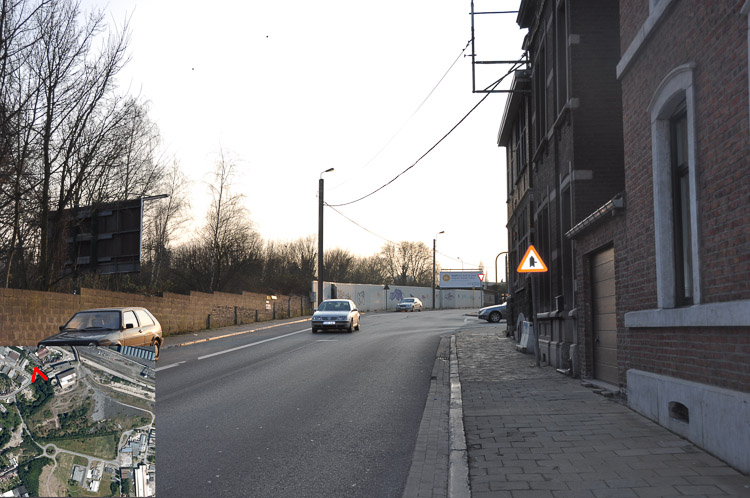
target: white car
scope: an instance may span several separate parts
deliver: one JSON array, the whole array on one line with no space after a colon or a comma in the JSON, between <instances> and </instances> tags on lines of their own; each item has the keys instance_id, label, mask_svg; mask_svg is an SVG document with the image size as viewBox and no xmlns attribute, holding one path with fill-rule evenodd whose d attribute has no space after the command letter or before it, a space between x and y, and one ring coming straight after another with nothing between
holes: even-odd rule
<instances>
[{"instance_id":1,"label":"white car","mask_svg":"<svg viewBox=\"0 0 750 498\"><path fill-rule=\"evenodd\" d=\"M360 314L354 302L348 299L330 299L322 302L318 308L314 313L311 321L312 333L316 333L319 330L326 330L343 329L350 333L360 329Z\"/></svg>"},{"instance_id":2,"label":"white car","mask_svg":"<svg viewBox=\"0 0 750 498\"><path fill-rule=\"evenodd\" d=\"M401 311L417 311L421 312L423 307L422 301L418 298L412 297L404 298L398 303L398 309Z\"/></svg>"}]
</instances>

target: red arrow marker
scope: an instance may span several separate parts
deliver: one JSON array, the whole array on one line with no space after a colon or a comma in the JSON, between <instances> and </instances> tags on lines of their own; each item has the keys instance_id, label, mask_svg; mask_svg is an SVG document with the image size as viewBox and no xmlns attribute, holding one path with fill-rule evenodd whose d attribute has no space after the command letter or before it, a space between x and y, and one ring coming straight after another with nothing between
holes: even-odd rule
<instances>
[{"instance_id":1,"label":"red arrow marker","mask_svg":"<svg viewBox=\"0 0 750 498\"><path fill-rule=\"evenodd\" d=\"M44 380L48 380L48 378L38 367L34 367L32 375L32 379L31 382L34 383L36 378L37 372Z\"/></svg>"}]
</instances>

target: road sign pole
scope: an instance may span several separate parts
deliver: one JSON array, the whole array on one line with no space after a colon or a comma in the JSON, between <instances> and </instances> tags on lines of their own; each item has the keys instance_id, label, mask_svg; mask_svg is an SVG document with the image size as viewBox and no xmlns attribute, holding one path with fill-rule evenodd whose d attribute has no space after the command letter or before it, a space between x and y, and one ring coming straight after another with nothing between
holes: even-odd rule
<instances>
[{"instance_id":1,"label":"road sign pole","mask_svg":"<svg viewBox=\"0 0 750 498\"><path fill-rule=\"evenodd\" d=\"M531 276L532 304L532 316L533 322L534 340L535 354L536 366L539 367L540 365L539 334L539 331L537 321L537 308L535 284L536 278L536 274L532 273Z\"/></svg>"}]
</instances>

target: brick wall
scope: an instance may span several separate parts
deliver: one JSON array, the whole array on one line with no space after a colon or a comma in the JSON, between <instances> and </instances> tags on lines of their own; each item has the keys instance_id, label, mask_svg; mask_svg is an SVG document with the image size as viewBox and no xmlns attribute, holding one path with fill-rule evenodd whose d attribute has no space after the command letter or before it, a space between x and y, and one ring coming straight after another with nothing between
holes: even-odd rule
<instances>
[{"instance_id":1,"label":"brick wall","mask_svg":"<svg viewBox=\"0 0 750 498\"><path fill-rule=\"evenodd\" d=\"M165 335L197 331L206 328L207 318L211 314L211 328L235 324L235 306L239 323L253 323L257 312L258 321L273 319L273 300L271 302L272 310L266 310L266 295L246 292L241 294L193 292L189 295L166 293L161 297L130 294L83 288L79 295L11 289L0 289L0 344L17 345L35 345L38 341L58 332L58 327L64 324L75 312L85 309L118 306L141 306L150 310L162 325ZM282 296L276 300L276 318L283 318L307 315L311 313L309 300L302 296Z\"/></svg>"},{"instance_id":2,"label":"brick wall","mask_svg":"<svg viewBox=\"0 0 750 498\"><path fill-rule=\"evenodd\" d=\"M628 201L628 225L631 282L628 286L630 310L656 308L655 274L654 220L651 125L647 109L659 83L674 67L694 61L696 117L699 219L701 246L700 255L704 302L718 302L750 298L750 212L747 208L750 197L750 182L748 102L747 17L739 13L742 2L681 1L672 8L622 78L626 177ZM627 17L630 4L637 8L641 2L622 2L622 17Z\"/></svg>"},{"instance_id":3,"label":"brick wall","mask_svg":"<svg viewBox=\"0 0 750 498\"><path fill-rule=\"evenodd\" d=\"M625 147L625 175L627 198L623 245L626 250L616 252L618 305L618 325L626 312L657 308L651 125L648 107L662 81L673 68L693 62L695 114L699 255L703 304L750 299L750 184L748 94L748 18L739 12L744 2L683 0L674 2L638 52L621 78L623 98L623 128ZM622 330L618 326L618 342L623 331L620 369L634 368L746 392L750 391L750 327L730 327L636 328ZM645 0L621 0L622 50L626 50L633 32L642 25Z\"/></svg>"}]
</instances>

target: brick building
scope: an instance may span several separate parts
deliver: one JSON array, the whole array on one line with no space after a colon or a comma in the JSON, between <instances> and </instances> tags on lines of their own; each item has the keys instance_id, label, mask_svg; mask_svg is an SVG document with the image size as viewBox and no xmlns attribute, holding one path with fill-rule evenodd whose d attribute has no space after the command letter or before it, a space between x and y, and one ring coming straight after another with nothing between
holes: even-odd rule
<instances>
[{"instance_id":1,"label":"brick building","mask_svg":"<svg viewBox=\"0 0 750 498\"><path fill-rule=\"evenodd\" d=\"M750 108L748 69L748 18L750 2L743 0L620 0L620 57L616 73L622 89L625 190L625 210L606 203L567 233L576 246L576 265L580 291L577 295L579 356L582 376L601 379L623 389L632 408L682 435L745 472L750 472L750 245Z\"/></svg>"},{"instance_id":2,"label":"brick building","mask_svg":"<svg viewBox=\"0 0 750 498\"><path fill-rule=\"evenodd\" d=\"M571 368L571 347L576 341L576 333L574 244L565 234L594 210L623 189L624 181L620 85L615 76L615 68L619 58L619 4L613 0L555 1L521 0L517 20L518 25L529 30L524 43L529 58L530 68L515 73L514 90L507 102L497 144L506 148L508 169L508 217L511 308L513 313L508 325L517 328L520 320L531 320L530 278L516 274L515 269L529 244L534 244L551 271L537 276L537 316L542 361L561 368Z\"/></svg>"}]
</instances>

